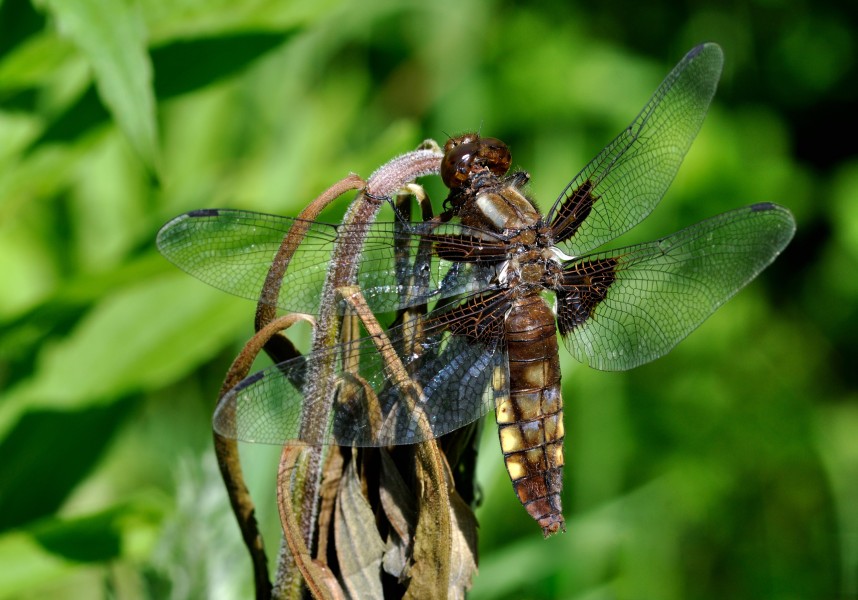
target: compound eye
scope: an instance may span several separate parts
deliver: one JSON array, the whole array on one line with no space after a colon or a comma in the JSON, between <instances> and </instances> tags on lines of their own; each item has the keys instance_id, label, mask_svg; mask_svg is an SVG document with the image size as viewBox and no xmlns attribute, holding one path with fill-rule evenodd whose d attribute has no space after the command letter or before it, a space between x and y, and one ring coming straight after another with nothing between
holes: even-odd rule
<instances>
[{"instance_id":1,"label":"compound eye","mask_svg":"<svg viewBox=\"0 0 858 600\"><path fill-rule=\"evenodd\" d=\"M511 154L507 145L498 138L480 138L480 149L479 153L480 163L486 166L494 175L503 176L509 169L511 165Z\"/></svg>"},{"instance_id":2,"label":"compound eye","mask_svg":"<svg viewBox=\"0 0 858 600\"><path fill-rule=\"evenodd\" d=\"M466 142L456 146L446 153L443 159L441 169L441 176L445 185L452 190L461 187L467 181L469 177L480 148L478 143L470 142Z\"/></svg>"},{"instance_id":3,"label":"compound eye","mask_svg":"<svg viewBox=\"0 0 858 600\"><path fill-rule=\"evenodd\" d=\"M465 133L459 136L453 137L448 139L444 146L444 151L446 155L448 153L458 146L462 144L476 142L480 139L476 133L472 133Z\"/></svg>"}]
</instances>

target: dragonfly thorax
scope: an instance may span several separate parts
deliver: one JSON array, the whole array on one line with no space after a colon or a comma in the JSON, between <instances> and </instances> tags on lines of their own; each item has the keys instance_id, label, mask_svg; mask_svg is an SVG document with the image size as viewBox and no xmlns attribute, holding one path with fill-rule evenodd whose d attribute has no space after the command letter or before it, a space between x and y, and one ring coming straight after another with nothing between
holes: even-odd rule
<instances>
[{"instance_id":1,"label":"dragonfly thorax","mask_svg":"<svg viewBox=\"0 0 858 600\"><path fill-rule=\"evenodd\" d=\"M499 231L518 230L534 227L542 218L538 211L528 199L518 190L510 185L496 190L493 190L479 194L476 199L476 213L488 224Z\"/></svg>"},{"instance_id":2,"label":"dragonfly thorax","mask_svg":"<svg viewBox=\"0 0 858 600\"><path fill-rule=\"evenodd\" d=\"M500 283L526 293L547 288L554 288L562 273L561 263L551 248L531 248L514 254L502 265L499 277Z\"/></svg>"}]
</instances>

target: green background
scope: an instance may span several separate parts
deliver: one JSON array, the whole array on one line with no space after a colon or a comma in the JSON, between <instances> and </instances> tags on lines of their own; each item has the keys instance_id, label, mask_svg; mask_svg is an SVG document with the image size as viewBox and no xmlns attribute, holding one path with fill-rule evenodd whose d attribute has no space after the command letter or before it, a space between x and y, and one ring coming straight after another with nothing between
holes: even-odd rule
<instances>
[{"instance_id":1,"label":"green background","mask_svg":"<svg viewBox=\"0 0 858 600\"><path fill-rule=\"evenodd\" d=\"M0 15L0 598L229 598L250 596L250 570L214 464L209 431L212 405L227 365L252 330L253 304L208 288L168 264L153 247L159 225L193 207L235 207L294 215L320 191L352 170L362 176L423 140L478 129L511 145L515 166L531 171L533 195L545 209L577 171L636 115L665 74L696 43L716 40L726 52L725 72L709 116L664 202L629 238L642 242L737 206L770 200L791 208L798 222L797 237L775 264L664 359L626 373L593 372L562 355L567 430L566 511L569 532L546 541L518 504L504 472L492 419L486 425L480 461L480 570L472 598L855 598L858 594L858 335L858 174L854 138L856 95L856 4L767 0L720 5L625 2L530 4L497 1L367 2L196 1L5 0ZM273 484L277 448L242 446L273 556L277 545ZM440 185L431 183L434 200L444 198Z\"/></svg>"}]
</instances>

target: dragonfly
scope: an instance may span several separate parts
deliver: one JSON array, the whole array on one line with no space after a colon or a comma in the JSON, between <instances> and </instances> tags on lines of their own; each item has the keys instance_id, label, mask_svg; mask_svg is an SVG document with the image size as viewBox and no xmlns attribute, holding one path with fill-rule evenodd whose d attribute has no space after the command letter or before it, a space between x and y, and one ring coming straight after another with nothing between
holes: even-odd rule
<instances>
[{"instance_id":1,"label":"dragonfly","mask_svg":"<svg viewBox=\"0 0 858 600\"><path fill-rule=\"evenodd\" d=\"M527 194L528 172L510 172L510 150L502 141L472 133L451 138L445 145L439 173L450 191L441 218L413 222L398 218L385 222L334 224L238 210L208 209L192 211L167 222L156 239L162 255L200 280L238 296L257 300L274 256L290 229L298 225L307 231L285 273L278 296L268 301L284 310L318 316L326 274L340 246L360 230L355 285L373 314L383 315L420 307L385 332L413 386L403 386L371 335L343 340L252 374L223 396L214 416L214 429L221 435L254 443L368 446L414 444L453 432L494 409L505 466L519 500L547 537L566 529L561 504L564 432L558 335L571 356L599 370L628 370L663 356L772 262L792 239L796 225L790 211L773 203L759 203L720 214L654 241L608 250L601 248L645 219L663 197L700 128L717 86L723 62L722 50L711 42L692 49L670 72L636 118L569 182L545 215ZM307 405L320 400L309 366L315 361L333 361L339 393L324 423L308 423Z\"/></svg>"}]
</instances>

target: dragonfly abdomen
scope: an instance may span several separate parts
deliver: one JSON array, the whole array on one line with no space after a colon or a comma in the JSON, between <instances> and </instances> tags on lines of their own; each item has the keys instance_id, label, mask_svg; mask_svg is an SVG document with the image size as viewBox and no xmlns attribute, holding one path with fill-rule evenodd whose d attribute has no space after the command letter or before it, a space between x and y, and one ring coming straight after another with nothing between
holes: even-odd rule
<instances>
[{"instance_id":1,"label":"dragonfly abdomen","mask_svg":"<svg viewBox=\"0 0 858 600\"><path fill-rule=\"evenodd\" d=\"M500 441L507 469L518 497L528 512L541 526L546 537L565 528L561 505L563 454L562 446L564 434L559 362L555 320L550 308L537 293L515 300L505 322L505 337L508 349L510 377L509 381L510 395L499 403L496 412Z\"/></svg>"}]
</instances>

